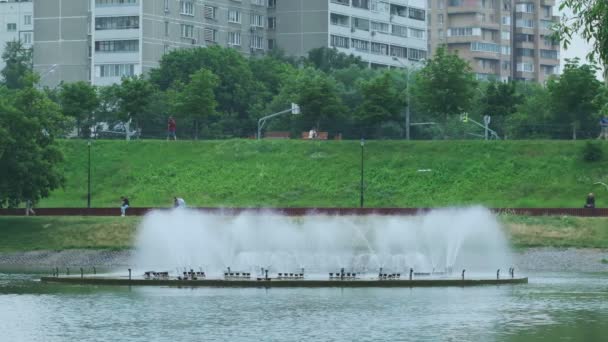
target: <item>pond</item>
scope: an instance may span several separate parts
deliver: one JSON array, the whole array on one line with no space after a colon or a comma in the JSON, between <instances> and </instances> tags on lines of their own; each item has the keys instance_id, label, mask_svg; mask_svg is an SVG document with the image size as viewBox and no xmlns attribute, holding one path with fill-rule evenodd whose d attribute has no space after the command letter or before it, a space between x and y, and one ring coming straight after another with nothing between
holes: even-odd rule
<instances>
[{"instance_id":1,"label":"pond","mask_svg":"<svg viewBox=\"0 0 608 342\"><path fill-rule=\"evenodd\" d=\"M353 341L604 341L608 333L608 274L580 273L544 273L530 275L529 285L454 288L327 288L317 289L295 288L249 289L219 288L116 287L83 286L40 283L38 274L0 273L0 340L7 341Z\"/></svg>"}]
</instances>

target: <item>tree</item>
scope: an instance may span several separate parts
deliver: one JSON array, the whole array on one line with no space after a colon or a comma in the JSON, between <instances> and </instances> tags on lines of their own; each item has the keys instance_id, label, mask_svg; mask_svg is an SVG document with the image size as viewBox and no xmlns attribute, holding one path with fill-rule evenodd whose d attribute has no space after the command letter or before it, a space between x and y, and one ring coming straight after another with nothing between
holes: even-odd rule
<instances>
[{"instance_id":1,"label":"tree","mask_svg":"<svg viewBox=\"0 0 608 342\"><path fill-rule=\"evenodd\" d=\"M59 95L60 102L62 109L64 115L75 118L79 136L87 137L90 133L88 129L84 130L81 128L88 127L94 124L93 115L100 103L97 93L96 88L87 82L79 81L79 82L61 84L61 89Z\"/></svg>"},{"instance_id":2,"label":"tree","mask_svg":"<svg viewBox=\"0 0 608 342\"><path fill-rule=\"evenodd\" d=\"M141 122L148 110L155 90L152 84L142 76L135 76L133 77L123 78L120 86L117 90L116 95L118 99L118 111L120 119L126 122L134 121L137 128L139 128Z\"/></svg>"},{"instance_id":3,"label":"tree","mask_svg":"<svg viewBox=\"0 0 608 342\"><path fill-rule=\"evenodd\" d=\"M195 129L194 138L199 139L199 125L207 126L210 118L214 117L216 114L217 101L215 99L214 91L220 80L210 70L202 69L191 75L191 81L185 85L177 85L178 89L175 94L172 105L173 109L177 116L189 119L194 123Z\"/></svg>"},{"instance_id":4,"label":"tree","mask_svg":"<svg viewBox=\"0 0 608 342\"><path fill-rule=\"evenodd\" d=\"M597 125L596 114L598 109L594 101L599 93L601 84L597 79L595 73L597 69L591 65L579 65L579 59L568 60L562 74L557 78L550 79L546 84L552 99L551 105L555 122L570 125L570 129L564 131L556 137L561 138L567 138L571 132L574 140L577 136L577 130L581 130L586 136L591 136L596 130Z\"/></svg>"},{"instance_id":5,"label":"tree","mask_svg":"<svg viewBox=\"0 0 608 342\"><path fill-rule=\"evenodd\" d=\"M561 12L567 8L573 12L572 16L564 15L558 27L558 33L561 37L564 48L568 47L574 34L579 33L588 42L592 43L593 49L588 55L588 61L595 61L597 56L604 67L605 76L608 76L606 68L608 67L608 1L604 0L563 0L559 7ZM608 82L608 77L605 77L607 82Z\"/></svg>"},{"instance_id":6,"label":"tree","mask_svg":"<svg viewBox=\"0 0 608 342\"><path fill-rule=\"evenodd\" d=\"M2 76L4 85L10 89L20 89L27 85L24 83L27 75L32 69L32 50L28 48L25 48L21 41L12 41L6 43L2 58L5 63L5 67L0 72Z\"/></svg>"},{"instance_id":7,"label":"tree","mask_svg":"<svg viewBox=\"0 0 608 342\"><path fill-rule=\"evenodd\" d=\"M522 103L516 106L516 111L507 117L505 121L506 128L503 134L507 139L529 139L538 138L547 139L552 137L561 128L552 121L551 97L546 87L536 83L528 83L521 82L516 84L517 93L522 95Z\"/></svg>"},{"instance_id":8,"label":"tree","mask_svg":"<svg viewBox=\"0 0 608 342\"><path fill-rule=\"evenodd\" d=\"M445 47L440 47L433 58L427 61L425 65L416 75L416 83L413 88L414 100L417 109L422 113L441 120L446 124L450 116L457 115L470 110L472 105L475 92L476 83L474 75L470 66L467 62L456 55L446 51Z\"/></svg>"},{"instance_id":9,"label":"tree","mask_svg":"<svg viewBox=\"0 0 608 342\"><path fill-rule=\"evenodd\" d=\"M478 106L480 115L490 115L492 118L492 128L497 131L499 135L504 135L505 129L504 124L507 117L515 113L518 105L522 103L523 99L521 95L516 92L516 86L514 82L509 83L493 81L486 84L486 86Z\"/></svg>"},{"instance_id":10,"label":"tree","mask_svg":"<svg viewBox=\"0 0 608 342\"><path fill-rule=\"evenodd\" d=\"M330 131L337 131L340 127L340 122L347 110L342 101L339 95L339 87L337 83L334 79L323 72L309 67L304 69L298 70L297 74L282 87L280 94L276 96L271 107L274 110L284 109L292 103L296 103L300 105L302 114L294 117L295 125L293 128L296 132L307 131L313 126L318 130L322 129Z\"/></svg>"},{"instance_id":11,"label":"tree","mask_svg":"<svg viewBox=\"0 0 608 342\"><path fill-rule=\"evenodd\" d=\"M395 121L399 120L401 111L405 103L404 99L404 95L399 93L395 81L390 72L385 73L367 81L360 81L358 85L364 102L356 109L355 115L361 132L365 132L368 137L379 128L381 124L391 121Z\"/></svg>"},{"instance_id":12,"label":"tree","mask_svg":"<svg viewBox=\"0 0 608 342\"><path fill-rule=\"evenodd\" d=\"M48 99L43 92L39 91L32 86L36 81L36 77L29 75L25 81L29 86L12 93L12 96L0 96L0 206L9 206L14 207L27 200L36 201L49 195L51 191L61 186L64 180L62 173L58 165L63 159L62 154L55 142L55 137L64 132L65 124L58 105Z\"/></svg>"},{"instance_id":13,"label":"tree","mask_svg":"<svg viewBox=\"0 0 608 342\"><path fill-rule=\"evenodd\" d=\"M351 66L356 66L362 68L366 67L368 65L359 57L355 56L352 54L348 55L337 50L336 48L321 47L319 48L312 49L308 52L308 56L305 62L306 64L327 73L333 70L347 68Z\"/></svg>"}]
</instances>

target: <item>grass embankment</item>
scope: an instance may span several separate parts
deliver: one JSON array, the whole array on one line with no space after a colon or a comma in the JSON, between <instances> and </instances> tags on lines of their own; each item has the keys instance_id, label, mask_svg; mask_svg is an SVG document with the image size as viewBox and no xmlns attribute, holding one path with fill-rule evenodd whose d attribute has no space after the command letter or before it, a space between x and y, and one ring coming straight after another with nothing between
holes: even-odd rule
<instances>
[{"instance_id":1,"label":"grass embankment","mask_svg":"<svg viewBox=\"0 0 608 342\"><path fill-rule=\"evenodd\" d=\"M95 141L92 146L92 207L117 207L121 195L129 196L133 206L170 206L174 196L181 196L192 206L294 207L358 207L359 201L361 147L358 141L279 141L228 140L224 141L130 141ZM594 182L608 182L608 143L604 147L606 158L602 162L588 163L583 161L581 152L584 142L560 141L427 141L417 142L395 141L367 141L365 145L365 205L369 207L440 207L458 205L480 204L491 207L581 207L588 192L597 192L598 206L608 203L608 191ZM85 141L60 141L67 160L64 165L66 180L65 188L57 191L37 205L41 207L81 207L86 205L87 185L87 147Z\"/></svg>"},{"instance_id":2,"label":"grass embankment","mask_svg":"<svg viewBox=\"0 0 608 342\"><path fill-rule=\"evenodd\" d=\"M0 252L17 252L22 251L45 250L87 249L128 249L132 247L140 217L0 217ZM608 248L608 218L552 217L528 217L503 215L498 218L502 223L513 247L517 248L538 247L579 247Z\"/></svg>"}]
</instances>

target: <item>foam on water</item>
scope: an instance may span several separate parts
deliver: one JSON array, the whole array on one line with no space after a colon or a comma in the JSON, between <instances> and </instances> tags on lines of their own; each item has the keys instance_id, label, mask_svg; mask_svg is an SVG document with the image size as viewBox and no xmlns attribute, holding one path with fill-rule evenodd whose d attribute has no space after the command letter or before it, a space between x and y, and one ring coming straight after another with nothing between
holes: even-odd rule
<instances>
[{"instance_id":1,"label":"foam on water","mask_svg":"<svg viewBox=\"0 0 608 342\"><path fill-rule=\"evenodd\" d=\"M250 272L257 275L261 267L269 269L271 273L282 272L298 272L304 267L307 274L325 274L338 271L343 266L347 272L368 273L377 273L381 266L387 273L400 273L405 275L411 267L417 272L445 271L452 268L457 275L463 268L471 275L477 273L490 274L501 268L506 276L508 267L513 266L507 241L499 223L490 211L481 207L459 209L440 209L416 216L333 216L313 215L302 217L289 217L268 213L257 214L247 213L236 216L213 215L190 210L159 211L148 214L139 227L133 264L139 270L157 270L196 269L203 268L208 275L219 276L229 267L235 272Z\"/></svg>"}]
</instances>

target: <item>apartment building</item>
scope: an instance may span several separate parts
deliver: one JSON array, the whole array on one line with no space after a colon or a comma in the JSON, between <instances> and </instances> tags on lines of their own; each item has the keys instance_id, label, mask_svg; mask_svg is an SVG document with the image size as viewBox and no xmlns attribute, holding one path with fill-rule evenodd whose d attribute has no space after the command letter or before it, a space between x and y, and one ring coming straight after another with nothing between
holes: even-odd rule
<instances>
[{"instance_id":1,"label":"apartment building","mask_svg":"<svg viewBox=\"0 0 608 342\"><path fill-rule=\"evenodd\" d=\"M552 26L560 20L552 14L555 0L429 0L428 30L429 40L429 49L433 54L439 46L445 45L451 51L455 51L463 58L469 61L478 79L496 79L504 81L511 79L528 81L545 82L550 76L559 72L559 42L552 39Z\"/></svg>"},{"instance_id":2,"label":"apartment building","mask_svg":"<svg viewBox=\"0 0 608 342\"><path fill-rule=\"evenodd\" d=\"M157 66L162 55L174 49L218 45L234 48L246 55L258 55L276 47L281 48L289 55L304 56L311 49L321 47L335 47L344 52L360 56L372 67L400 66L425 58L427 53L425 0L180 0L34 0L34 24L35 30L34 69L45 76L40 83L54 87L62 81L86 80L98 85L107 85L120 81L121 77L142 74Z\"/></svg>"},{"instance_id":3,"label":"apartment building","mask_svg":"<svg viewBox=\"0 0 608 342\"><path fill-rule=\"evenodd\" d=\"M20 40L26 48L30 48L33 43L33 5L31 0L24 0L20 1L16 0L0 0L0 55L3 55L5 47L8 42ZM5 67L3 60L0 60L0 70Z\"/></svg>"},{"instance_id":4,"label":"apartment building","mask_svg":"<svg viewBox=\"0 0 608 342\"><path fill-rule=\"evenodd\" d=\"M372 67L403 66L427 58L426 17L426 0L299 0L295 1L283 0L271 1L269 12L269 34L271 41L291 55L305 56L309 50L319 47L334 47L342 52L359 56Z\"/></svg>"}]
</instances>

